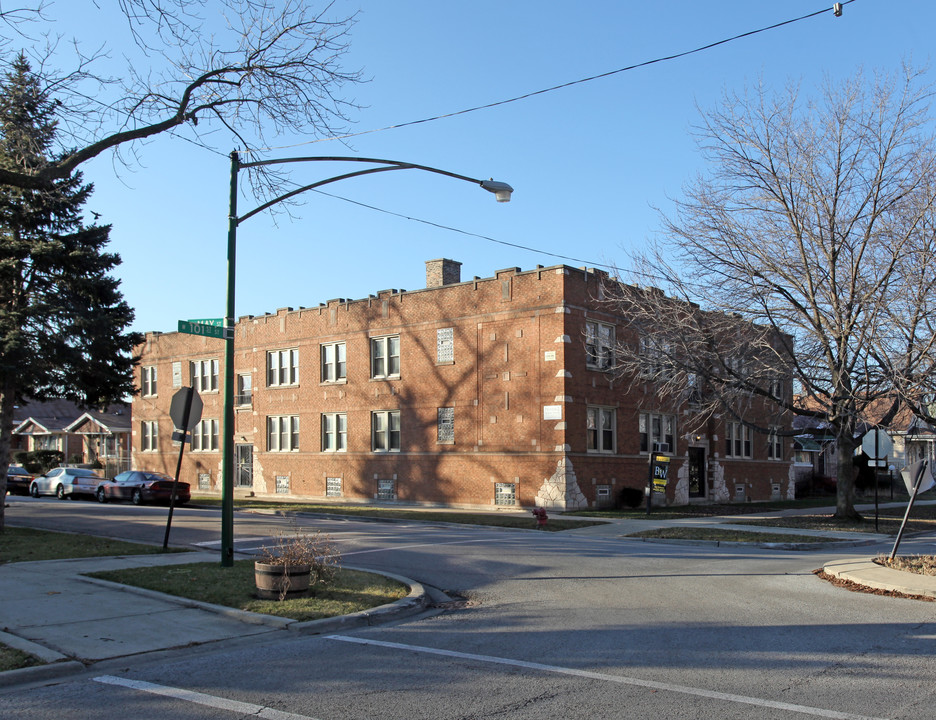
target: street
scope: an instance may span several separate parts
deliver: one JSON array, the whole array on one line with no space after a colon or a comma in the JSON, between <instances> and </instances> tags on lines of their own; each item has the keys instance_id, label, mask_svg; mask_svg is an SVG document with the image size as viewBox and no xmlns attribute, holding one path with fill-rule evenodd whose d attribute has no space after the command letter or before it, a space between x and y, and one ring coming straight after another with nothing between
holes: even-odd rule
<instances>
[{"instance_id":1,"label":"street","mask_svg":"<svg viewBox=\"0 0 936 720\"><path fill-rule=\"evenodd\" d=\"M345 565L399 574L468 600L456 609L432 612L391 625L330 636L273 635L98 663L82 675L53 684L11 688L0 704L0 716L22 718L94 718L114 714L141 718L228 718L252 714L272 718L602 718L930 718L936 697L936 604L849 592L818 579L812 572L830 559L874 556L890 547L852 547L806 552L648 543L597 536L587 530L555 533L408 523L302 518L301 525L327 530L341 547ZM161 543L166 509L13 498L7 519L10 523ZM219 512L181 507L173 518L172 543L209 547L219 539ZM234 543L246 551L290 522L281 516L236 514ZM933 552L932 537L905 539L901 552Z\"/></svg>"}]
</instances>

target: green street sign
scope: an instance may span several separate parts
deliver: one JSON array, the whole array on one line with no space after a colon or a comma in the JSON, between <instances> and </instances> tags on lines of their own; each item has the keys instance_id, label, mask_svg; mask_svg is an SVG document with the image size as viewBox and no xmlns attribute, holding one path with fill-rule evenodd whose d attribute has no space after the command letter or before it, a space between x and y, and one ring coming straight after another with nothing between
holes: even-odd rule
<instances>
[{"instance_id":1,"label":"green street sign","mask_svg":"<svg viewBox=\"0 0 936 720\"><path fill-rule=\"evenodd\" d=\"M221 339L225 339L227 335L224 327L180 320L178 323L178 331L182 333L190 334Z\"/></svg>"},{"instance_id":2,"label":"green street sign","mask_svg":"<svg viewBox=\"0 0 936 720\"><path fill-rule=\"evenodd\" d=\"M222 318L208 318L206 319L189 319L187 322L195 324L208 325L210 326L223 327L224 323Z\"/></svg>"}]
</instances>

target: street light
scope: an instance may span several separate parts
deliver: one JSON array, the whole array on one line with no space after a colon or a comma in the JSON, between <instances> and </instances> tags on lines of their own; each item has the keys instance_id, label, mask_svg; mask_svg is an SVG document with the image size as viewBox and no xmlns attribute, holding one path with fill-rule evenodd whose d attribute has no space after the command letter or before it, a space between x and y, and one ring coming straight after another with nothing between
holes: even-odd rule
<instances>
[{"instance_id":1,"label":"street light","mask_svg":"<svg viewBox=\"0 0 936 720\"><path fill-rule=\"evenodd\" d=\"M221 534L222 566L232 567L234 553L233 538L234 440L234 397L235 391L234 354L236 252L236 231L240 223L276 204L307 191L342 180L375 173L397 170L421 170L473 183L494 194L497 202L509 202L513 188L506 183L491 179L482 180L427 166L382 159L351 157L307 157L275 159L241 163L238 154L235 150L231 155L231 164L227 264L227 300L225 318L225 359L222 470L222 523ZM318 181L283 194L238 217L237 212L237 180L240 169L271 165L307 162L341 162L364 163L375 166Z\"/></svg>"}]
</instances>

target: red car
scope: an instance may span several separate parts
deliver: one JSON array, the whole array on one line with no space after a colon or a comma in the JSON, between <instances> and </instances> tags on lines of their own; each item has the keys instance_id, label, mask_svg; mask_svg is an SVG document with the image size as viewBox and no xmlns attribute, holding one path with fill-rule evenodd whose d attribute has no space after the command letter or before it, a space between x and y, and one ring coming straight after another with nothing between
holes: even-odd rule
<instances>
[{"instance_id":1,"label":"red car","mask_svg":"<svg viewBox=\"0 0 936 720\"><path fill-rule=\"evenodd\" d=\"M112 500L129 500L138 505L151 502L170 502L174 479L164 473L144 471L128 471L118 474L112 481L107 481L98 485L96 493L97 500L102 503ZM185 482L179 482L176 491L176 505L182 505L190 500L190 484Z\"/></svg>"}]
</instances>

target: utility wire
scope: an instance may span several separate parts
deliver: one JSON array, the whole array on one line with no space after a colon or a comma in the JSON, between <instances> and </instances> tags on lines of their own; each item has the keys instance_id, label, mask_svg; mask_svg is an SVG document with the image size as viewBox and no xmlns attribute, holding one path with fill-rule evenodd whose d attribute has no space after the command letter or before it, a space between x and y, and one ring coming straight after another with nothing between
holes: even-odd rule
<instances>
[{"instance_id":1,"label":"utility wire","mask_svg":"<svg viewBox=\"0 0 936 720\"><path fill-rule=\"evenodd\" d=\"M415 217L402 214L338 195L317 189L312 190L318 194L388 215L415 222L467 236L481 239L498 244L528 251L551 257L585 264L590 266L616 270L616 266L549 252L527 246L496 239L491 237Z\"/></svg>"},{"instance_id":2,"label":"utility wire","mask_svg":"<svg viewBox=\"0 0 936 720\"><path fill-rule=\"evenodd\" d=\"M681 58L708 50L719 46L831 12L837 12L834 7L827 8L798 17L746 32L689 50L645 61L621 68L531 92L507 99L493 102L453 112L369 130L317 139L292 145L266 148L263 150L285 149L309 145L332 140L342 140L394 129L412 126L458 116L482 110L489 109L516 102L640 68ZM856 0L843 0L840 5L850 4Z\"/></svg>"}]
</instances>

